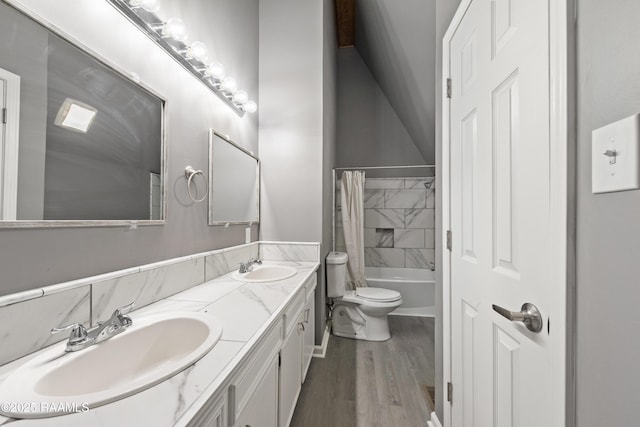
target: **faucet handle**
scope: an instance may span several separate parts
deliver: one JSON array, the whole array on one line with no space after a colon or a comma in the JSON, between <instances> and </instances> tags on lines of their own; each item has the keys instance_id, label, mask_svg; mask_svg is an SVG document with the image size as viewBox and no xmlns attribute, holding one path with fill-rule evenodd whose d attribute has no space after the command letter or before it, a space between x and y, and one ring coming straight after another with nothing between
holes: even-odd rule
<instances>
[{"instance_id":1,"label":"faucet handle","mask_svg":"<svg viewBox=\"0 0 640 427\"><path fill-rule=\"evenodd\" d=\"M87 331L84 325L80 323L75 323L56 328L51 329L51 334L55 334L69 330L71 331L69 338L69 342L72 343L72 342L86 339L87 335Z\"/></svg>"},{"instance_id":2,"label":"faucet handle","mask_svg":"<svg viewBox=\"0 0 640 427\"><path fill-rule=\"evenodd\" d=\"M116 316L121 316L127 314L132 311L133 308L135 304L135 301L132 302L124 306L116 308L114 311L113 315Z\"/></svg>"}]
</instances>

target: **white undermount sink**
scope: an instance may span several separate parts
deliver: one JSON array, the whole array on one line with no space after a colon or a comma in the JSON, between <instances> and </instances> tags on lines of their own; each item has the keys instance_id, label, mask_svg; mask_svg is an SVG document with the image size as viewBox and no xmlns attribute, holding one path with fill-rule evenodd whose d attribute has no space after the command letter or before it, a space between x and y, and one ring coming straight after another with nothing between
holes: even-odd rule
<instances>
[{"instance_id":1,"label":"white undermount sink","mask_svg":"<svg viewBox=\"0 0 640 427\"><path fill-rule=\"evenodd\" d=\"M203 313L187 312L166 312L133 319L133 324L128 330L101 343L76 352L65 353L65 342L60 343L29 361L9 375L0 385L0 409L2 415L17 418L43 418L77 412L116 401L156 385L190 366L211 350L221 337L222 327L214 318Z\"/></svg>"},{"instance_id":2,"label":"white undermount sink","mask_svg":"<svg viewBox=\"0 0 640 427\"><path fill-rule=\"evenodd\" d=\"M288 266L272 265L268 265L264 266L255 266L252 271L245 273L239 273L239 271L233 272L232 277L236 280L246 282L268 282L286 279L293 276L297 273L297 269Z\"/></svg>"}]
</instances>

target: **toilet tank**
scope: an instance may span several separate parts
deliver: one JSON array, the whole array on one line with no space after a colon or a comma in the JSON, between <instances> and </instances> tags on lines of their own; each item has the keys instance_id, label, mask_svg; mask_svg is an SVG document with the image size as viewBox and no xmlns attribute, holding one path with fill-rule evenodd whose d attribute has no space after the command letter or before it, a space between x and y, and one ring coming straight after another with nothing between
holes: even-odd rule
<instances>
[{"instance_id":1,"label":"toilet tank","mask_svg":"<svg viewBox=\"0 0 640 427\"><path fill-rule=\"evenodd\" d=\"M347 271L346 267L348 258L347 254L343 252L330 252L326 258L327 288L327 295L331 298L335 298L344 296L346 284L346 279Z\"/></svg>"}]
</instances>

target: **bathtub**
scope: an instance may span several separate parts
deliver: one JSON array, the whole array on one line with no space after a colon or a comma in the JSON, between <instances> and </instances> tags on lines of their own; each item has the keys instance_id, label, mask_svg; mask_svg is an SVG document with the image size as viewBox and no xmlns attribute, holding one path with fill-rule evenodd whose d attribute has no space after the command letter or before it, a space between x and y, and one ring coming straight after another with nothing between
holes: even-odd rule
<instances>
[{"instance_id":1,"label":"bathtub","mask_svg":"<svg viewBox=\"0 0 640 427\"><path fill-rule=\"evenodd\" d=\"M393 315L431 317L435 317L435 272L427 269L395 268L365 267L365 274L368 286L389 289L397 291L402 295L403 302L402 305L389 314Z\"/></svg>"}]
</instances>

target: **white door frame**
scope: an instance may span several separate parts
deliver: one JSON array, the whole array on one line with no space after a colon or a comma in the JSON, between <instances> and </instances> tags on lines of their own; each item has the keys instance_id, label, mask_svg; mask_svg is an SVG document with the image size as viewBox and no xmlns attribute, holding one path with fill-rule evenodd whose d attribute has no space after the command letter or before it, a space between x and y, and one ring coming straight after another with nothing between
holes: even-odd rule
<instances>
[{"instance_id":1,"label":"white door frame","mask_svg":"<svg viewBox=\"0 0 640 427\"><path fill-rule=\"evenodd\" d=\"M7 81L6 94L6 104L7 112L5 130L6 130L4 148L0 145L0 172L2 175L0 178L0 219L5 220L17 220L17 208L18 172L19 140L20 108L20 76L0 68L0 79ZM1 107L0 114L2 114Z\"/></svg>"},{"instance_id":2,"label":"white door frame","mask_svg":"<svg viewBox=\"0 0 640 427\"><path fill-rule=\"evenodd\" d=\"M554 290L553 302L564 308L565 319L554 319L553 326L555 331L553 345L556 352L553 360L565 360L562 364L554 364L552 369L555 385L552 391L555 395L553 401L559 406L547 410L565 412L565 426L575 426L575 391L573 345L574 338L575 239L575 63L575 14L576 0L548 0L550 19L549 25L550 107L550 218L554 228L550 234L553 240L554 258L565 262L559 262L556 271L551 271L551 277L567 286L557 286ZM443 378L441 398L446 402L447 386L452 377L451 346L451 252L447 250L447 232L450 228L450 101L447 97L447 79L450 75L450 42L473 0L462 0L443 39L442 124L442 146L440 162L442 173L442 225L441 244L444 252L442 269L443 285L443 319ZM451 404L444 403L444 427L450 426L452 417Z\"/></svg>"}]
</instances>

